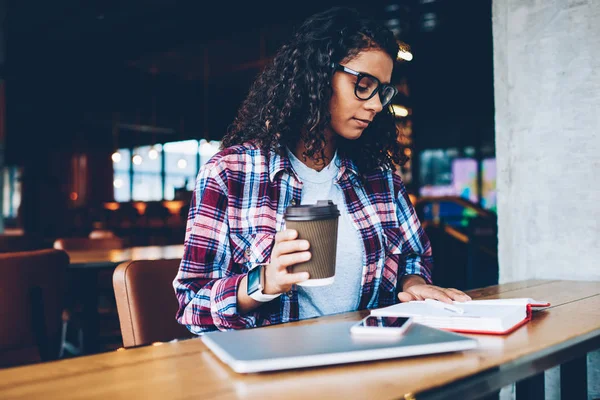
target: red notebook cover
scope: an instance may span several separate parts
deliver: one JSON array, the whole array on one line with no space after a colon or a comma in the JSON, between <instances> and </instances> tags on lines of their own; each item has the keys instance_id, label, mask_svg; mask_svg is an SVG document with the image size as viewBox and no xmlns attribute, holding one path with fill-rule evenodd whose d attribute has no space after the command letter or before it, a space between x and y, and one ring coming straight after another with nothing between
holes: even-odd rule
<instances>
[{"instance_id":1,"label":"red notebook cover","mask_svg":"<svg viewBox=\"0 0 600 400\"><path fill-rule=\"evenodd\" d=\"M440 328L444 330L463 333L480 334L501 335L505 335L511 333L517 329L525 324L532 319L532 308L543 307L549 307L551 303L542 303L538 304L526 304L526 316L524 319L505 331L484 331L470 330L456 329L452 329Z\"/></svg>"}]
</instances>

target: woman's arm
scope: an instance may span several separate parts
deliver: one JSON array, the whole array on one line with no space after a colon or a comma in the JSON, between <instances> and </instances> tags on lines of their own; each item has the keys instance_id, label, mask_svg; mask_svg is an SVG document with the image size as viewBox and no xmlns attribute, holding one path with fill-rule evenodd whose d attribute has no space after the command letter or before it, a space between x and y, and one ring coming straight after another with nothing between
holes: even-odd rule
<instances>
[{"instance_id":1,"label":"woman's arm","mask_svg":"<svg viewBox=\"0 0 600 400\"><path fill-rule=\"evenodd\" d=\"M184 253L177 276L173 283L179 303L178 322L186 326L194 333L215 330L239 329L263 325L269 323L268 311L257 309L266 303L259 302L250 297L247 292L247 266L234 262L231 255L230 231L228 220L228 200L227 171L222 167L223 163L217 157L203 166L200 172L190 207L184 245ZM288 273L287 267L310 259L309 242L297 239L297 232L292 229L276 233L269 264L265 266L264 294L279 294L290 290L293 285L310 278L307 273Z\"/></svg>"},{"instance_id":2,"label":"woman's arm","mask_svg":"<svg viewBox=\"0 0 600 400\"><path fill-rule=\"evenodd\" d=\"M242 300L243 306L250 305L247 310L252 309L252 299L247 298L246 288L244 284L246 275L239 264L234 263L231 256L229 232L226 174L218 157L203 166L200 172L190 207L184 245L184 253L178 273L173 283L179 304L177 319L179 323L187 326L190 331L197 334L205 331L235 329L257 326L257 315L241 313L238 307L238 294Z\"/></svg>"}]
</instances>

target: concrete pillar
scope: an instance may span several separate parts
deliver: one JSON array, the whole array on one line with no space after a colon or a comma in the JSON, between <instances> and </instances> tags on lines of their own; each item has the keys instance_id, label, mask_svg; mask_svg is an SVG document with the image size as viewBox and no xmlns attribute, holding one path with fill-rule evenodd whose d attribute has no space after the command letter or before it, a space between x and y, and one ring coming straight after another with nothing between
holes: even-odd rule
<instances>
[{"instance_id":1,"label":"concrete pillar","mask_svg":"<svg viewBox=\"0 0 600 400\"><path fill-rule=\"evenodd\" d=\"M531 278L556 279L600 280L600 156L600 0L493 0L494 73L496 120L496 136L500 283ZM588 379L592 399L600 396L599 352L588 355ZM546 373L547 381L546 399L559 396L556 370Z\"/></svg>"},{"instance_id":2,"label":"concrete pillar","mask_svg":"<svg viewBox=\"0 0 600 400\"><path fill-rule=\"evenodd\" d=\"M496 144L498 176L499 261L501 282L530 278L585 279L600 279L600 269L597 264L600 254L600 3L594 0L495 0L493 4L494 72L496 119Z\"/></svg>"}]
</instances>

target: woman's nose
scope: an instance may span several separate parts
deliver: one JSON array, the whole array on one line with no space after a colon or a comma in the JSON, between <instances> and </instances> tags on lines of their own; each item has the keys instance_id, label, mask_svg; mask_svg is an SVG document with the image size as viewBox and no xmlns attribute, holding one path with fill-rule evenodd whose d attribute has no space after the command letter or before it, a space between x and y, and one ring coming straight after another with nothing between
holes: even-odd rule
<instances>
[{"instance_id":1,"label":"woman's nose","mask_svg":"<svg viewBox=\"0 0 600 400\"><path fill-rule=\"evenodd\" d=\"M375 113L379 113L383 108L380 98L379 94L375 94L371 99L367 100L365 104L365 108L366 108L375 112Z\"/></svg>"}]
</instances>

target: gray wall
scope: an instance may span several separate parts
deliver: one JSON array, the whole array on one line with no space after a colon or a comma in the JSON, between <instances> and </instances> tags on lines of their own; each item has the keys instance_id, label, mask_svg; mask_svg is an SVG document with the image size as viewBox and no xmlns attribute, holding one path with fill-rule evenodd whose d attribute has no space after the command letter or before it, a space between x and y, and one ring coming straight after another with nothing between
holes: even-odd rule
<instances>
[{"instance_id":1,"label":"gray wall","mask_svg":"<svg viewBox=\"0 0 600 400\"><path fill-rule=\"evenodd\" d=\"M494 77L496 117L496 146L498 174L498 208L500 283L530 278L600 280L600 0L493 0ZM588 355L590 397L600 397L600 354L596 352ZM557 369L547 372L547 399L559 398ZM502 391L510 397L511 389Z\"/></svg>"},{"instance_id":2,"label":"gray wall","mask_svg":"<svg viewBox=\"0 0 600 400\"><path fill-rule=\"evenodd\" d=\"M493 0L494 74L496 117L496 146L498 169L498 206L500 281L505 282L529 278L600 279L600 0Z\"/></svg>"}]
</instances>

